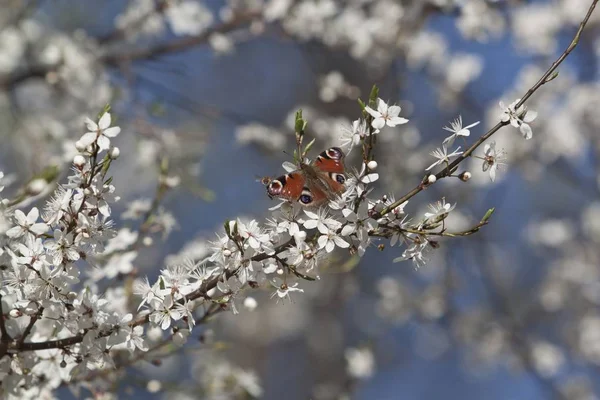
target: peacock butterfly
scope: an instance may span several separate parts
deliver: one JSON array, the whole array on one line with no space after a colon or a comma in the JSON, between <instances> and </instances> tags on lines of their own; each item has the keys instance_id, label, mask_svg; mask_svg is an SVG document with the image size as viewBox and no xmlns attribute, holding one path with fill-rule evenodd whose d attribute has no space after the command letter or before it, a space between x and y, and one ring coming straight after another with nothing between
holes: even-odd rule
<instances>
[{"instance_id":1,"label":"peacock butterfly","mask_svg":"<svg viewBox=\"0 0 600 400\"><path fill-rule=\"evenodd\" d=\"M332 200L336 195L344 191L344 183L346 182L345 169L343 161L345 155L339 147L332 147L322 152L312 163L300 163L299 168L296 170L272 180L267 184L267 192L270 197L279 197L294 202L298 202L304 206L318 206L328 200Z\"/></svg>"}]
</instances>

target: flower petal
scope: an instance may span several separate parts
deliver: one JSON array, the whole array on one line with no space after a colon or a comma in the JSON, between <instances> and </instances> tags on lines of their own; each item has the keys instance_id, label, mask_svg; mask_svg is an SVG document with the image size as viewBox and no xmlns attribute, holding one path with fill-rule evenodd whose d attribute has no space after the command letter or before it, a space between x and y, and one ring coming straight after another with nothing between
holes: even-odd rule
<instances>
[{"instance_id":1,"label":"flower petal","mask_svg":"<svg viewBox=\"0 0 600 400\"><path fill-rule=\"evenodd\" d=\"M93 121L89 118L86 117L85 122L86 125L88 130L94 132L96 132L98 129L98 125Z\"/></svg>"},{"instance_id":2,"label":"flower petal","mask_svg":"<svg viewBox=\"0 0 600 400\"><path fill-rule=\"evenodd\" d=\"M98 128L99 126L100 130L104 130L109 127L110 127L111 123L111 116L109 112L105 112L100 119L98 123Z\"/></svg>"},{"instance_id":3,"label":"flower petal","mask_svg":"<svg viewBox=\"0 0 600 400\"><path fill-rule=\"evenodd\" d=\"M388 106L386 102L385 102L380 98L378 98L378 105L377 107L380 114L384 115L388 113Z\"/></svg>"},{"instance_id":4,"label":"flower petal","mask_svg":"<svg viewBox=\"0 0 600 400\"><path fill-rule=\"evenodd\" d=\"M387 111L388 117L397 117L399 114L401 110L401 107L397 105L393 105L388 108L388 113Z\"/></svg>"},{"instance_id":5,"label":"flower petal","mask_svg":"<svg viewBox=\"0 0 600 400\"><path fill-rule=\"evenodd\" d=\"M97 142L98 145L100 150L108 150L110 147L110 139L105 136L102 135L98 137Z\"/></svg>"},{"instance_id":6,"label":"flower petal","mask_svg":"<svg viewBox=\"0 0 600 400\"><path fill-rule=\"evenodd\" d=\"M88 132L82 136L79 140L80 143L85 147L86 147L90 145L95 141L96 141L97 135L97 133L95 132Z\"/></svg>"},{"instance_id":7,"label":"flower petal","mask_svg":"<svg viewBox=\"0 0 600 400\"><path fill-rule=\"evenodd\" d=\"M27 220L28 224L34 224L37 220L39 217L39 211L37 207L33 207L30 211L27 216Z\"/></svg>"},{"instance_id":8,"label":"flower petal","mask_svg":"<svg viewBox=\"0 0 600 400\"><path fill-rule=\"evenodd\" d=\"M371 126L372 124L372 127L378 130L383 128L384 127L386 122L384 118L380 117L373 119Z\"/></svg>"},{"instance_id":9,"label":"flower petal","mask_svg":"<svg viewBox=\"0 0 600 400\"><path fill-rule=\"evenodd\" d=\"M26 225L27 223L27 218L23 212L24 211L18 210L16 210L14 214L14 216L16 220L19 225Z\"/></svg>"},{"instance_id":10,"label":"flower petal","mask_svg":"<svg viewBox=\"0 0 600 400\"><path fill-rule=\"evenodd\" d=\"M525 123L529 123L536 119L537 115L538 115L537 111L529 110L524 117L523 120Z\"/></svg>"},{"instance_id":11,"label":"flower petal","mask_svg":"<svg viewBox=\"0 0 600 400\"><path fill-rule=\"evenodd\" d=\"M120 127L116 126L115 127L111 127L106 129L103 131L103 135L109 137L114 137L116 136L120 133L121 129Z\"/></svg>"},{"instance_id":12,"label":"flower petal","mask_svg":"<svg viewBox=\"0 0 600 400\"><path fill-rule=\"evenodd\" d=\"M365 111L370 114L373 118L380 118L382 114L372 109L371 107L367 106L365 107Z\"/></svg>"},{"instance_id":13,"label":"flower petal","mask_svg":"<svg viewBox=\"0 0 600 400\"><path fill-rule=\"evenodd\" d=\"M532 138L532 130L530 126L528 124L524 123L520 125L520 131L525 139L528 140Z\"/></svg>"},{"instance_id":14,"label":"flower petal","mask_svg":"<svg viewBox=\"0 0 600 400\"><path fill-rule=\"evenodd\" d=\"M394 116L387 120L387 125L391 127L409 122L409 120L405 118Z\"/></svg>"}]
</instances>

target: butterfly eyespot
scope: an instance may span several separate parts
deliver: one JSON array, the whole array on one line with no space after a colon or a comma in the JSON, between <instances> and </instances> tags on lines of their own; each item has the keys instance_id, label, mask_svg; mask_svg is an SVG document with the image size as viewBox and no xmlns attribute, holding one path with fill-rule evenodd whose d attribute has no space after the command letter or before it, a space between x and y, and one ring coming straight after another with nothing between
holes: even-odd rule
<instances>
[{"instance_id":1,"label":"butterfly eyespot","mask_svg":"<svg viewBox=\"0 0 600 400\"><path fill-rule=\"evenodd\" d=\"M325 151L326 156L330 159L337 160L339 160L343 158L343 153L341 149L337 147L333 147Z\"/></svg>"},{"instance_id":2,"label":"butterfly eyespot","mask_svg":"<svg viewBox=\"0 0 600 400\"><path fill-rule=\"evenodd\" d=\"M305 205L309 204L313 202L313 198L312 194L308 188L304 188L304 189L298 201Z\"/></svg>"},{"instance_id":3,"label":"butterfly eyespot","mask_svg":"<svg viewBox=\"0 0 600 400\"><path fill-rule=\"evenodd\" d=\"M278 180L273 180L268 184L267 189L268 194L272 196L276 196L281 194L284 185Z\"/></svg>"},{"instance_id":4,"label":"butterfly eyespot","mask_svg":"<svg viewBox=\"0 0 600 400\"><path fill-rule=\"evenodd\" d=\"M304 194L302 196L301 194L299 201L304 204L308 204L312 202L312 197L310 195Z\"/></svg>"},{"instance_id":5,"label":"butterfly eyespot","mask_svg":"<svg viewBox=\"0 0 600 400\"><path fill-rule=\"evenodd\" d=\"M331 173L330 175L331 179L341 184L344 184L346 180L345 176L343 174L335 173Z\"/></svg>"}]
</instances>

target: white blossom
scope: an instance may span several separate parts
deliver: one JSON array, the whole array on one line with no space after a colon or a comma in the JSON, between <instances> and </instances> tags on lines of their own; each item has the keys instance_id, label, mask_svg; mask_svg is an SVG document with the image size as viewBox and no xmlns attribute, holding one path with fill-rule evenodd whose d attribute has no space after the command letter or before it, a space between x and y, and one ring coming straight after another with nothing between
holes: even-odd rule
<instances>
[{"instance_id":1,"label":"white blossom","mask_svg":"<svg viewBox=\"0 0 600 400\"><path fill-rule=\"evenodd\" d=\"M155 310L150 315L150 321L156 325L161 327L161 329L166 330L171 326L172 320L178 320L182 317L179 311L174 310L174 303L173 296L167 294L164 299L157 298L155 297L151 302Z\"/></svg>"},{"instance_id":2,"label":"white blossom","mask_svg":"<svg viewBox=\"0 0 600 400\"><path fill-rule=\"evenodd\" d=\"M373 128L375 128L377 133L381 129L386 125L390 127L394 127L398 125L407 123L409 120L399 116L401 110L400 106L394 105L390 106L379 97L377 100L377 110L374 110L370 107L366 105L365 110L374 118L371 124Z\"/></svg>"},{"instance_id":3,"label":"white blossom","mask_svg":"<svg viewBox=\"0 0 600 400\"><path fill-rule=\"evenodd\" d=\"M90 146L92 143L96 142L100 150L108 150L110 147L110 138L114 138L120 133L121 129L119 126L111 127L111 116L109 112L105 112L97 123L88 118L85 121L87 128L89 131L80 138L79 142L83 148Z\"/></svg>"},{"instance_id":4,"label":"white blossom","mask_svg":"<svg viewBox=\"0 0 600 400\"><path fill-rule=\"evenodd\" d=\"M462 117L460 114L458 118L451 122L450 127L444 125L443 129L452 133L452 135L444 139L443 144L447 147L452 145L456 137L462 136L463 137L468 137L470 134L470 128L477 126L481 122L477 121L467 126L463 127Z\"/></svg>"},{"instance_id":5,"label":"white blossom","mask_svg":"<svg viewBox=\"0 0 600 400\"><path fill-rule=\"evenodd\" d=\"M345 352L345 356L347 363L347 370L350 376L361 379L367 378L373 375L375 367L375 360L372 351L367 348L348 348Z\"/></svg>"},{"instance_id":6,"label":"white blossom","mask_svg":"<svg viewBox=\"0 0 600 400\"><path fill-rule=\"evenodd\" d=\"M6 232L7 236L13 239L16 239L28 233L30 233L36 236L44 234L49 228L47 224L43 222L38 223L37 221L39 217L39 211L37 207L33 207L26 216L21 210L16 210L14 214L15 221L17 225Z\"/></svg>"},{"instance_id":7,"label":"white blossom","mask_svg":"<svg viewBox=\"0 0 600 400\"><path fill-rule=\"evenodd\" d=\"M270 242L270 238L268 234L264 233L262 229L256 220L251 220L249 223L245 224L238 220L238 230L241 237L247 240L248 245L252 248L256 250L260 249L261 247Z\"/></svg>"},{"instance_id":8,"label":"white blossom","mask_svg":"<svg viewBox=\"0 0 600 400\"><path fill-rule=\"evenodd\" d=\"M58 266L67 261L75 261L79 260L80 256L78 249L74 242L72 233L65 234L61 229L54 230L53 239L47 241L43 244L50 252L53 258L53 265Z\"/></svg>"},{"instance_id":9,"label":"white blossom","mask_svg":"<svg viewBox=\"0 0 600 400\"><path fill-rule=\"evenodd\" d=\"M415 266L415 268L419 268L424 265L425 265L427 261L425 253L429 249L428 242L422 239L414 241L403 253L401 257L398 257L393 260L393 262L398 262L407 260L411 260Z\"/></svg>"},{"instance_id":10,"label":"white blossom","mask_svg":"<svg viewBox=\"0 0 600 400\"><path fill-rule=\"evenodd\" d=\"M430 211L424 214L426 221L431 222L438 222L439 218L443 218L455 208L456 204L446 203L445 199L442 200L430 205L429 206Z\"/></svg>"},{"instance_id":11,"label":"white blossom","mask_svg":"<svg viewBox=\"0 0 600 400\"><path fill-rule=\"evenodd\" d=\"M285 283L280 283L282 284L276 285L275 283L271 283L277 288L276 291L271 295L271 299L272 298L276 296L280 299L288 298L291 301L290 292L304 292L304 290L300 288L298 288L298 284L297 282L295 283L290 285Z\"/></svg>"},{"instance_id":12,"label":"white blossom","mask_svg":"<svg viewBox=\"0 0 600 400\"><path fill-rule=\"evenodd\" d=\"M507 107L505 105L501 100L500 107L503 111L501 118L501 122L510 122L511 125L518 128L525 139L528 140L532 138L532 130L529 124L537 118L537 111L529 110L522 104L516 111L515 108L521 99L517 99Z\"/></svg>"},{"instance_id":13,"label":"white blossom","mask_svg":"<svg viewBox=\"0 0 600 400\"><path fill-rule=\"evenodd\" d=\"M317 241L320 249L325 249L329 253L334 250L335 246L342 248L349 248L350 244L337 234L334 230L328 229L328 231L324 233L319 237Z\"/></svg>"},{"instance_id":14,"label":"white blossom","mask_svg":"<svg viewBox=\"0 0 600 400\"><path fill-rule=\"evenodd\" d=\"M306 209L304 212L310 219L306 220L303 225L306 229L313 229L317 228L319 232L325 234L331 229L337 229L341 227L341 223L335 219L329 216L326 208L321 208L315 212Z\"/></svg>"},{"instance_id":15,"label":"white blossom","mask_svg":"<svg viewBox=\"0 0 600 400\"><path fill-rule=\"evenodd\" d=\"M352 127L349 128L344 125L341 130L342 132L339 138L340 142L340 147L344 150L346 154L349 154L353 148L353 147L358 145L363 138L367 137L370 133L369 129L367 126L366 120L362 119L358 119L352 122Z\"/></svg>"},{"instance_id":16,"label":"white blossom","mask_svg":"<svg viewBox=\"0 0 600 400\"><path fill-rule=\"evenodd\" d=\"M449 163L451 158L456 157L462 154L460 150L460 146L455 150L451 153L449 155L446 145L443 145L442 148L438 148L429 154L438 159L424 170L428 171L437 166L443 164Z\"/></svg>"},{"instance_id":17,"label":"white blossom","mask_svg":"<svg viewBox=\"0 0 600 400\"><path fill-rule=\"evenodd\" d=\"M504 150L496 150L496 142L492 140L489 144L485 144L484 149L484 156L483 160L482 169L485 172L489 170L490 181L494 182L495 181L497 169L501 166L505 164L506 157Z\"/></svg>"}]
</instances>

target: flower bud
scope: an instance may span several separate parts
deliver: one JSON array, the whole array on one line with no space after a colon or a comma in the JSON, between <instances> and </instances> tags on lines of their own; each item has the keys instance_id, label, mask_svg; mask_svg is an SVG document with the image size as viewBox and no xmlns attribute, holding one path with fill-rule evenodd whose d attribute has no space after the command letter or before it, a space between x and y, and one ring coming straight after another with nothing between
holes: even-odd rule
<instances>
[{"instance_id":1,"label":"flower bud","mask_svg":"<svg viewBox=\"0 0 600 400\"><path fill-rule=\"evenodd\" d=\"M296 243L296 244L300 244L300 243L305 241L306 237L306 232L304 231L300 231L295 234L294 235L294 239Z\"/></svg>"},{"instance_id":2,"label":"flower bud","mask_svg":"<svg viewBox=\"0 0 600 400\"><path fill-rule=\"evenodd\" d=\"M31 181L27 186L27 192L32 195L36 195L40 193L47 187L47 182L43 179L39 178Z\"/></svg>"},{"instance_id":3,"label":"flower bud","mask_svg":"<svg viewBox=\"0 0 600 400\"><path fill-rule=\"evenodd\" d=\"M119 148L115 146L110 149L108 154L109 156L112 160L116 160L119 156L120 154L120 150Z\"/></svg>"},{"instance_id":4,"label":"flower bud","mask_svg":"<svg viewBox=\"0 0 600 400\"><path fill-rule=\"evenodd\" d=\"M371 170L375 170L377 168L378 164L375 160L372 160L367 163L367 167Z\"/></svg>"},{"instance_id":5,"label":"flower bud","mask_svg":"<svg viewBox=\"0 0 600 400\"><path fill-rule=\"evenodd\" d=\"M152 237L148 236L145 236L142 241L143 245L147 247L151 246L153 243L153 241Z\"/></svg>"},{"instance_id":6,"label":"flower bud","mask_svg":"<svg viewBox=\"0 0 600 400\"><path fill-rule=\"evenodd\" d=\"M435 183L437 179L435 175L432 174L428 176L427 181L430 185L431 184Z\"/></svg>"},{"instance_id":7,"label":"flower bud","mask_svg":"<svg viewBox=\"0 0 600 400\"><path fill-rule=\"evenodd\" d=\"M183 329L178 331L173 334L173 342L178 346L183 346L187 341L187 339L189 335L189 330L185 329Z\"/></svg>"},{"instance_id":8,"label":"flower bud","mask_svg":"<svg viewBox=\"0 0 600 400\"><path fill-rule=\"evenodd\" d=\"M179 185L181 180L179 176L175 175L173 176L169 176L164 179L164 183L167 187L172 188L173 188Z\"/></svg>"},{"instance_id":9,"label":"flower bud","mask_svg":"<svg viewBox=\"0 0 600 400\"><path fill-rule=\"evenodd\" d=\"M76 155L73 159L73 163L78 169L82 169L83 167L86 163L86 158L81 155Z\"/></svg>"},{"instance_id":10,"label":"flower bud","mask_svg":"<svg viewBox=\"0 0 600 400\"><path fill-rule=\"evenodd\" d=\"M21 311L17 309L12 309L9 313L10 317L15 318L17 318L23 315Z\"/></svg>"},{"instance_id":11,"label":"flower bud","mask_svg":"<svg viewBox=\"0 0 600 400\"><path fill-rule=\"evenodd\" d=\"M258 304L256 300L252 297L247 297L244 301L243 303L244 307L250 311L254 311L257 307Z\"/></svg>"},{"instance_id":12,"label":"flower bud","mask_svg":"<svg viewBox=\"0 0 600 400\"><path fill-rule=\"evenodd\" d=\"M87 146L82 142L80 140L75 143L75 145L76 149L80 152L84 152L85 151Z\"/></svg>"},{"instance_id":13,"label":"flower bud","mask_svg":"<svg viewBox=\"0 0 600 400\"><path fill-rule=\"evenodd\" d=\"M470 180L472 176L470 172L466 171L459 175L459 179L464 182L466 182Z\"/></svg>"},{"instance_id":14,"label":"flower bud","mask_svg":"<svg viewBox=\"0 0 600 400\"><path fill-rule=\"evenodd\" d=\"M153 380L148 381L146 389L151 393L155 393L159 392L162 388L161 382L155 379L151 379Z\"/></svg>"}]
</instances>

